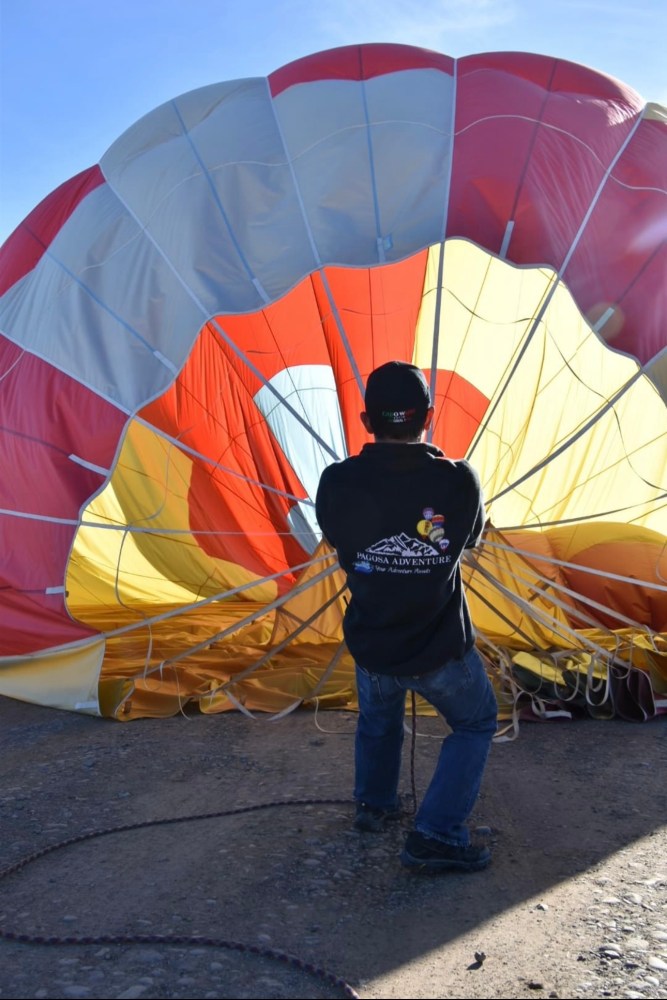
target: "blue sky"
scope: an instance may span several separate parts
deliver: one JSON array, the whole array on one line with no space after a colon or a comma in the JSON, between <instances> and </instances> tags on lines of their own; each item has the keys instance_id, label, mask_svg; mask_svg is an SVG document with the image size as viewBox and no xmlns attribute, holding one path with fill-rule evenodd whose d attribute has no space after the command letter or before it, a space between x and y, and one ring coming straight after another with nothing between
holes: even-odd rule
<instances>
[{"instance_id":1,"label":"blue sky","mask_svg":"<svg viewBox=\"0 0 667 1000\"><path fill-rule=\"evenodd\" d=\"M667 3L663 0L555 0L549 5L530 0L187 0L117 0L112 4L81 0L0 0L0 244L41 199L66 179L95 163L125 128L158 105L189 90L221 80L266 75L290 61L316 51L345 44L391 41L425 46L455 57L483 51L519 50L537 52L583 63L631 84L644 98L667 105Z\"/></svg>"}]
</instances>

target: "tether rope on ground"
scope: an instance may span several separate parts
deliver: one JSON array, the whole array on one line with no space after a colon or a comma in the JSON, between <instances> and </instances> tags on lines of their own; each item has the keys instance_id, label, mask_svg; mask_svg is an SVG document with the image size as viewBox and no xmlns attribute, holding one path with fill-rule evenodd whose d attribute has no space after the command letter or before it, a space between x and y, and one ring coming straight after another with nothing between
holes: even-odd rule
<instances>
[{"instance_id":1,"label":"tether rope on ground","mask_svg":"<svg viewBox=\"0 0 667 1000\"><path fill-rule=\"evenodd\" d=\"M326 969L291 953L265 946L254 945L239 941L201 935L121 934L84 935L66 936L22 933L0 925L0 940L17 943L41 945L100 945L157 944L219 948L271 959L305 972L338 989L353 1000L362 1000L347 981ZM221 818L283 806L300 807L315 805L351 805L348 798L308 798L280 800L223 810L123 824L85 832L47 846L26 855L0 870L0 881L22 870L35 861L64 848L109 835L159 826ZM410 765L412 809L406 815L415 814L417 807L417 797L415 775L416 737L416 697L412 691L411 706L412 719Z\"/></svg>"},{"instance_id":2,"label":"tether rope on ground","mask_svg":"<svg viewBox=\"0 0 667 1000\"><path fill-rule=\"evenodd\" d=\"M160 944L220 948L249 954L278 961L307 973L341 990L346 997L360 1000L358 993L341 977L296 955L277 949L221 938L197 935L127 934L114 934L64 936L22 933L0 926L0 939L15 943L42 945L93 945ZM212 819L241 814L279 806L338 805L350 805L350 799L298 799L277 801L205 813L136 822L85 832L40 849L19 859L0 871L0 881L26 868L29 864L58 850L108 835L133 831L156 826Z\"/></svg>"}]
</instances>

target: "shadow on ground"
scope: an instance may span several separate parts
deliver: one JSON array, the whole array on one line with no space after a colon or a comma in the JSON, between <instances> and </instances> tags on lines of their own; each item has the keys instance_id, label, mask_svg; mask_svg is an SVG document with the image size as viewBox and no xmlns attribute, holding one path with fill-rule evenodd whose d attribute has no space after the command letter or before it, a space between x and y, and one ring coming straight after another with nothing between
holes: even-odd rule
<instances>
[{"instance_id":1,"label":"shadow on ground","mask_svg":"<svg viewBox=\"0 0 667 1000\"><path fill-rule=\"evenodd\" d=\"M151 939L161 934L202 935L287 952L334 972L365 996L399 997L504 996L514 975L526 988L543 989L556 979L537 983L512 955L526 955L525 922L530 911L533 951L565 931L562 923L548 930L548 906L535 910L549 892L597 870L618 853L661 832L666 819L667 717L642 725L619 721L559 721L523 725L517 741L494 746L473 822L492 828L494 863L485 873L424 876L402 869L397 858L410 817L379 836L353 831L350 796L355 716L348 712L300 712L279 722L253 721L235 713L120 723L46 709L0 698L1 867L27 854L89 830L300 799L316 800L310 805L277 805L238 814L111 834L51 853L2 880L1 926L29 935L142 935L143 944L107 945L103 941L67 947L0 941L0 997L335 997L341 988L253 954L195 945L161 945ZM413 770L417 794L422 795L439 748L440 720L419 718ZM498 940L507 942L496 982L475 983L475 942ZM403 792L411 790L410 739L404 750Z\"/></svg>"}]
</instances>

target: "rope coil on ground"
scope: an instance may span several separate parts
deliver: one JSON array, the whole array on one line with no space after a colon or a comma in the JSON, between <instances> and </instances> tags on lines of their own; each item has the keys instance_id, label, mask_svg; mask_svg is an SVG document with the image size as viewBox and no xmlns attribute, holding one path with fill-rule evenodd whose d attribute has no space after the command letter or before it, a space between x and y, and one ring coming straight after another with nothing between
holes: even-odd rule
<instances>
[{"instance_id":1,"label":"rope coil on ground","mask_svg":"<svg viewBox=\"0 0 667 1000\"><path fill-rule=\"evenodd\" d=\"M269 947L254 945L228 939L194 935L146 935L138 934L62 936L20 933L0 926L0 939L16 943L42 945L98 945L155 944L186 945L222 948L278 961L307 973L341 990L344 996L359 1000L359 995L343 978L298 956ZM349 799L296 799L276 801L212 812L131 823L85 832L28 854L0 871L0 880L26 868L30 863L63 848L108 835L157 826L219 818L281 806L334 805L350 805Z\"/></svg>"},{"instance_id":2,"label":"rope coil on ground","mask_svg":"<svg viewBox=\"0 0 667 1000\"><path fill-rule=\"evenodd\" d=\"M0 940L24 944L47 945L106 945L151 944L185 945L221 948L271 959L305 972L341 990L345 997L360 1000L359 994L341 977L298 956L273 948L213 937L193 935L96 935L66 936L25 934L0 926ZM300 807L314 805L350 805L350 799L332 798L280 800L223 810L152 820L141 821L88 831L47 846L24 856L0 871L0 881L20 871L33 862L58 850L108 835L159 826L221 818L283 806ZM417 811L415 769L417 717L415 692L411 692L411 715L412 719L410 765L412 800L412 815Z\"/></svg>"}]
</instances>

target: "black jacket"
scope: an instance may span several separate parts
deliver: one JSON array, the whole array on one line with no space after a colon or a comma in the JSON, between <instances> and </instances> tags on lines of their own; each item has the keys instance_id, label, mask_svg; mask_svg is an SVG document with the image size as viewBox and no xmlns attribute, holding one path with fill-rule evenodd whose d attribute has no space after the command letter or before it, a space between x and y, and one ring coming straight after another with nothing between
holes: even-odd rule
<instances>
[{"instance_id":1,"label":"black jacket","mask_svg":"<svg viewBox=\"0 0 667 1000\"><path fill-rule=\"evenodd\" d=\"M327 467L321 476L316 499L316 514L324 536L337 551L341 567L347 574L351 598L344 618L344 633L348 647L358 665L375 672L394 675L415 675L431 671L451 659L462 657L474 643L474 633L461 581L460 558L464 548L477 544L486 520L478 475L468 462L449 460L433 445L381 442L365 445L360 454Z\"/></svg>"}]
</instances>

